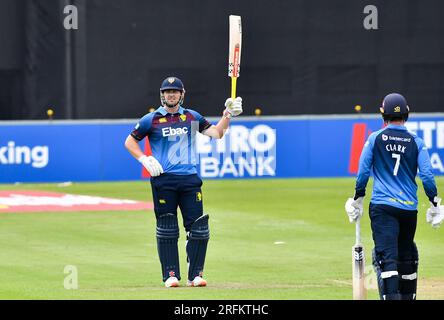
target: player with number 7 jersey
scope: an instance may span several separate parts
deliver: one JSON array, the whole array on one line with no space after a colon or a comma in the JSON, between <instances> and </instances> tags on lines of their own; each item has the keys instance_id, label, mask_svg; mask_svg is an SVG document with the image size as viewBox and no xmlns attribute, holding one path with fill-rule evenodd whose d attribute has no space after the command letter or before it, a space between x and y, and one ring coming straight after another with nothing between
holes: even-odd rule
<instances>
[{"instance_id":1,"label":"player with number 7 jersey","mask_svg":"<svg viewBox=\"0 0 444 320\"><path fill-rule=\"evenodd\" d=\"M418 260L418 253L414 238L416 230L418 207L416 176L418 174L423 183L424 190L431 204L430 208L427 214L427 220L436 228L443 220L440 210L440 200L437 196L437 190L427 149L422 139L414 134L409 132L404 124L408 120L409 108L405 99L402 95L395 93L385 96L380 110L385 124L384 128L371 134L365 144L360 157L358 174L356 182L354 200L351 206L357 209L347 211L350 221L356 220L362 212L362 205L368 181L372 171L374 179L372 196L370 201L369 212L371 221L372 235L375 245L373 252L373 263L378 279L380 298L386 300L411 300L416 299Z\"/></svg>"},{"instance_id":2,"label":"player with number 7 jersey","mask_svg":"<svg viewBox=\"0 0 444 320\"><path fill-rule=\"evenodd\" d=\"M384 128L370 135L365 144L361 154L355 196L361 197L365 195L365 191L366 185L370 176L371 169L373 168L374 184L371 203L376 204L384 204L407 210L416 210L418 205L417 192L418 188L415 179L419 168L419 176L422 181L426 194L432 203L437 191L431 168L429 155L426 147L422 139L407 130L407 129L402 123L390 120Z\"/></svg>"}]
</instances>

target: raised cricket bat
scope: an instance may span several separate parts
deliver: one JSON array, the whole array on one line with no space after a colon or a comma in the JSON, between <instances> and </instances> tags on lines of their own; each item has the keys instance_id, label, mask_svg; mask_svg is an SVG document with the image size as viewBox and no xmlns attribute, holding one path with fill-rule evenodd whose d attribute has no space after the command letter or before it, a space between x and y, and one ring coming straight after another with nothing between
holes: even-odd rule
<instances>
[{"instance_id":1,"label":"raised cricket bat","mask_svg":"<svg viewBox=\"0 0 444 320\"><path fill-rule=\"evenodd\" d=\"M352 264L353 286L353 300L365 300L367 297L367 290L365 282L365 258L364 249L361 243L360 230L360 218L355 222L356 234L356 242L352 249Z\"/></svg>"},{"instance_id":2,"label":"raised cricket bat","mask_svg":"<svg viewBox=\"0 0 444 320\"><path fill-rule=\"evenodd\" d=\"M242 33L241 16L231 15L229 17L229 53L228 76L232 79L231 90L231 96L234 100L236 97L236 91L237 79L239 76L240 71L241 51L242 37Z\"/></svg>"}]
</instances>

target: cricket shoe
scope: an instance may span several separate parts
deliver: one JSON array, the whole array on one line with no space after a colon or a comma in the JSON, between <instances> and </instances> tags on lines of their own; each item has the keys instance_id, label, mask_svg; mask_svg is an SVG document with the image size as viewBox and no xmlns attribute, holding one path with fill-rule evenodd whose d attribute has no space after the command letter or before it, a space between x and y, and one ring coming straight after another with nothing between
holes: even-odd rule
<instances>
[{"instance_id":1,"label":"cricket shoe","mask_svg":"<svg viewBox=\"0 0 444 320\"><path fill-rule=\"evenodd\" d=\"M193 281L188 280L187 282L187 286L192 287L205 287L207 285L207 281L201 277L200 276L196 276Z\"/></svg>"},{"instance_id":2,"label":"cricket shoe","mask_svg":"<svg viewBox=\"0 0 444 320\"><path fill-rule=\"evenodd\" d=\"M175 277L169 277L165 282L165 287L179 287L179 280Z\"/></svg>"}]
</instances>

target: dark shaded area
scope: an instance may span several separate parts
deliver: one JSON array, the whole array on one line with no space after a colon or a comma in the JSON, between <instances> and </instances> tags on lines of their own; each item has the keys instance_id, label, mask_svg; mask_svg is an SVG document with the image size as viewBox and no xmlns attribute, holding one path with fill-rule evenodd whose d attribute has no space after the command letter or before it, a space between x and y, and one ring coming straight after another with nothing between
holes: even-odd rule
<instances>
[{"instance_id":1,"label":"dark shaded area","mask_svg":"<svg viewBox=\"0 0 444 320\"><path fill-rule=\"evenodd\" d=\"M175 74L184 81L187 91L185 102L207 116L221 115L225 99L230 95L230 81L227 75L228 43L228 14L241 14L243 23L243 40L241 74L238 84L238 94L244 98L245 115L252 115L255 107L261 107L264 115L352 113L356 104L362 105L364 113L375 113L384 95L397 90L407 97L412 110L418 112L436 112L444 110L444 2L439 0L411 1L371 1L379 10L379 30L366 30L363 26L365 1L293 0L274 1L266 0L190 0L184 1L100 0L0 0L0 85L0 119L43 119L47 108L55 109L55 118L137 118L159 104L158 88L165 77ZM65 4L73 4L78 8L79 30L66 31L63 26Z\"/></svg>"}]
</instances>

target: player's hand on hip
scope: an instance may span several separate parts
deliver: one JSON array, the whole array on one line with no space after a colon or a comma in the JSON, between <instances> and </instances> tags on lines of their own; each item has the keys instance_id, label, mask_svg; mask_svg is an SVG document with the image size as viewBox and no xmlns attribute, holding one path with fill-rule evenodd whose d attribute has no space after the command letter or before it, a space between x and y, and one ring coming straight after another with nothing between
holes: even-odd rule
<instances>
[{"instance_id":1,"label":"player's hand on hip","mask_svg":"<svg viewBox=\"0 0 444 320\"><path fill-rule=\"evenodd\" d=\"M234 99L230 98L228 98L225 103L226 111L233 117L235 117L239 115L243 112L242 103L242 98L240 97L238 97Z\"/></svg>"},{"instance_id":2,"label":"player's hand on hip","mask_svg":"<svg viewBox=\"0 0 444 320\"><path fill-rule=\"evenodd\" d=\"M347 214L349 218L350 223L354 222L363 215L363 197L360 197L355 200L352 198L348 198L345 204L345 209Z\"/></svg>"},{"instance_id":3,"label":"player's hand on hip","mask_svg":"<svg viewBox=\"0 0 444 320\"><path fill-rule=\"evenodd\" d=\"M138 161L145 167L152 177L156 177L163 173L164 171L160 163L152 156L148 156L144 155L139 158Z\"/></svg>"},{"instance_id":4,"label":"player's hand on hip","mask_svg":"<svg viewBox=\"0 0 444 320\"><path fill-rule=\"evenodd\" d=\"M428 224L429 222L433 228L437 228L440 226L444 219L444 213L440 206L441 202L441 198L437 197L435 197L431 203L431 207L427 210L426 216L426 220Z\"/></svg>"}]
</instances>

